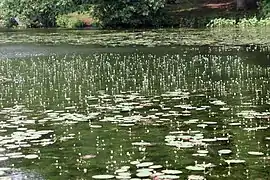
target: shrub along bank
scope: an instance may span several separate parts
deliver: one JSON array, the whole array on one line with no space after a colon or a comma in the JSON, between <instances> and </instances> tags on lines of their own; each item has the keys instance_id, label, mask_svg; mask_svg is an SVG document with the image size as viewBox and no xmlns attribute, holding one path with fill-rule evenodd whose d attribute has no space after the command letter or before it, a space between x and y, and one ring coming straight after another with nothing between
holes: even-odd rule
<instances>
[{"instance_id":1,"label":"shrub along bank","mask_svg":"<svg viewBox=\"0 0 270 180\"><path fill-rule=\"evenodd\" d=\"M207 27L241 26L268 26L270 14L270 0L261 0L259 10L237 11L234 5L230 4L231 0L228 0L222 3L215 3L218 1L204 0L187 0L177 1L159 0L116 0L112 1L104 0L42 0L38 1L30 0L2 0L0 3L0 17L2 25L8 27L16 26L23 27L52 27L75 28L80 28L88 26L97 26L101 28L119 28L162 27Z\"/></svg>"}]
</instances>

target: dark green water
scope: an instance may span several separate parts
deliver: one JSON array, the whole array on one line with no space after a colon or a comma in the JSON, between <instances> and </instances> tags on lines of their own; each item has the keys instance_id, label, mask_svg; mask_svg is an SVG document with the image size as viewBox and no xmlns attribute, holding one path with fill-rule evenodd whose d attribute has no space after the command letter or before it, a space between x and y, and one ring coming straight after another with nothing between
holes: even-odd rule
<instances>
[{"instance_id":1,"label":"dark green water","mask_svg":"<svg viewBox=\"0 0 270 180\"><path fill-rule=\"evenodd\" d=\"M187 179L194 175L206 179L270 179L270 133L269 129L270 125L270 63L268 47L246 46L210 46L142 47L97 47L85 45L48 45L28 43L20 44L9 43L0 45L1 58L0 63L0 167L12 169L1 169L3 176L26 177L25 179L92 179L92 175L109 174L117 175L116 170L129 165L131 177L136 177L137 166L130 164L134 161L151 162L164 167L154 171L159 172L166 169L181 170L180 179ZM186 169L187 166L204 167L204 170L195 171ZM243 163L227 163L227 160L243 160ZM227 154L221 154L224 149L232 151ZM207 150L206 155L199 150Z\"/></svg>"}]
</instances>

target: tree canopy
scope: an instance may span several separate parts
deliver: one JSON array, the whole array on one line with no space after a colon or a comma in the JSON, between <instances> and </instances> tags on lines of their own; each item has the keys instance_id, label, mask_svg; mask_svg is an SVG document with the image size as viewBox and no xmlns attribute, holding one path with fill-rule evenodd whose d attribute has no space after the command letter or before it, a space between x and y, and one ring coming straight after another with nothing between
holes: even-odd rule
<instances>
[{"instance_id":1,"label":"tree canopy","mask_svg":"<svg viewBox=\"0 0 270 180\"><path fill-rule=\"evenodd\" d=\"M87 11L103 27L127 27L160 26L165 24L168 19L166 19L166 12L164 8L165 5L168 0L37 0L2 0L0 4L0 18L5 22L7 26L18 23L27 27L39 26L44 27L52 27L56 26L56 18L60 15L78 11ZM261 0L261 5L260 9L264 16L270 16L270 0Z\"/></svg>"},{"instance_id":2,"label":"tree canopy","mask_svg":"<svg viewBox=\"0 0 270 180\"><path fill-rule=\"evenodd\" d=\"M165 4L165 0L116 0L112 1L108 0L98 0L93 7L94 16L100 21L103 26L109 26L114 27L118 25L125 26L140 26L146 24L152 26L158 25L158 21L162 16L162 11L161 11Z\"/></svg>"}]
</instances>

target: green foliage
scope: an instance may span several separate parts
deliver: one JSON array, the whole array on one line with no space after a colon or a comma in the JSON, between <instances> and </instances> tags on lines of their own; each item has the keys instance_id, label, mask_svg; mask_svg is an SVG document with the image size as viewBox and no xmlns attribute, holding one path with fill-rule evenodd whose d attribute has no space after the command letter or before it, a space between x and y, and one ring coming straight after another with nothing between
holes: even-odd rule
<instances>
[{"instance_id":1,"label":"green foliage","mask_svg":"<svg viewBox=\"0 0 270 180\"><path fill-rule=\"evenodd\" d=\"M263 16L268 17L270 17L270 0L263 0L261 4L261 7Z\"/></svg>"},{"instance_id":2,"label":"green foliage","mask_svg":"<svg viewBox=\"0 0 270 180\"><path fill-rule=\"evenodd\" d=\"M210 21L206 26L209 27L234 27L249 27L266 26L270 26L270 18L258 19L257 17L253 17L253 18L246 19L248 18L242 18L237 21L238 20L233 19L217 18Z\"/></svg>"},{"instance_id":3,"label":"green foliage","mask_svg":"<svg viewBox=\"0 0 270 180\"><path fill-rule=\"evenodd\" d=\"M98 0L93 8L93 15L99 22L103 26L108 27L119 27L117 26L126 27L138 27L146 25L151 26L158 26L163 21L162 17L164 17L162 13L162 9L165 4L165 0L112 0L114 1L108 0Z\"/></svg>"},{"instance_id":4,"label":"green foliage","mask_svg":"<svg viewBox=\"0 0 270 180\"><path fill-rule=\"evenodd\" d=\"M69 15L59 15L58 17L57 15L56 22L57 26L64 28L81 28L85 26L85 23L81 20L75 17L73 17Z\"/></svg>"},{"instance_id":5,"label":"green foliage","mask_svg":"<svg viewBox=\"0 0 270 180\"><path fill-rule=\"evenodd\" d=\"M28 27L33 26L39 26L48 27L55 26L55 19L57 15L66 13L67 12L71 11L74 6L73 0L3 0L1 4L0 5L1 10L1 15L7 26L12 25L10 20L16 17L16 21L18 21L19 25Z\"/></svg>"},{"instance_id":6,"label":"green foliage","mask_svg":"<svg viewBox=\"0 0 270 180\"><path fill-rule=\"evenodd\" d=\"M210 27L227 27L236 25L236 20L234 19L216 18L212 20L205 26Z\"/></svg>"}]
</instances>

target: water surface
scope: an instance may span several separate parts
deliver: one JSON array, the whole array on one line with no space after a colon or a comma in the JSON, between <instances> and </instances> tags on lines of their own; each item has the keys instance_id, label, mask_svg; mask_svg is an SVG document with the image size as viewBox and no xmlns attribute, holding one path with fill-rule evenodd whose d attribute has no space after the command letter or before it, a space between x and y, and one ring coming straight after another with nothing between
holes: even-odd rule
<instances>
[{"instance_id":1,"label":"water surface","mask_svg":"<svg viewBox=\"0 0 270 180\"><path fill-rule=\"evenodd\" d=\"M270 88L269 79L270 74L269 51L268 46L246 45L227 46L191 45L151 47L136 46L118 47L106 47L85 44L75 45L71 43L50 44L30 41L26 43L7 42L0 45L0 121L1 167L10 169L3 169L2 177L25 173L29 179L91 179L93 175L106 174L121 176L115 171L124 170L123 166L131 166L124 172L129 172L128 177L136 177L140 165L133 161L150 162L163 167L149 171L161 172L166 169L183 171L178 179L196 178L209 179L266 179L270 176L269 149L270 134L269 127ZM37 37L21 32L8 32L15 36ZM11 35L4 31L2 35Z\"/></svg>"}]
</instances>

